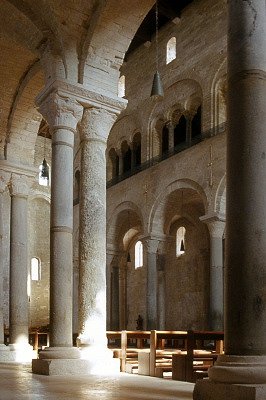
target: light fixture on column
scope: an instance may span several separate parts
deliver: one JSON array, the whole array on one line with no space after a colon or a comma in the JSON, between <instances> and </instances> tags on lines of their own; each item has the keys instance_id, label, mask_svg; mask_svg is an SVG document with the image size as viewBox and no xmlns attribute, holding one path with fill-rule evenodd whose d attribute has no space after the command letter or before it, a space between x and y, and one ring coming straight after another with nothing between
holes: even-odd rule
<instances>
[{"instance_id":1,"label":"light fixture on column","mask_svg":"<svg viewBox=\"0 0 266 400\"><path fill-rule=\"evenodd\" d=\"M45 158L46 146L46 131L45 129L44 144L44 157L43 161L41 165L41 169L40 174L42 180L46 182L46 185L48 185L49 181L49 167Z\"/></svg>"},{"instance_id":2,"label":"light fixture on column","mask_svg":"<svg viewBox=\"0 0 266 400\"><path fill-rule=\"evenodd\" d=\"M149 97L157 99L163 97L164 93L163 91L163 87L162 83L158 69L159 69L158 66L159 62L158 61L158 0L156 0L155 8L156 28L156 34L155 38L156 44L156 71L154 75L151 93L151 96Z\"/></svg>"}]
</instances>

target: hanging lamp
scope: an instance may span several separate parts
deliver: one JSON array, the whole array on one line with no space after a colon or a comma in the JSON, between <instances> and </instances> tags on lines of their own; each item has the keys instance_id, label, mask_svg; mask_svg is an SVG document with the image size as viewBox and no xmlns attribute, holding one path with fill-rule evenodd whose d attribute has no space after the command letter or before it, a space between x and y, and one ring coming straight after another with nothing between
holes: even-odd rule
<instances>
[{"instance_id":1,"label":"hanging lamp","mask_svg":"<svg viewBox=\"0 0 266 400\"><path fill-rule=\"evenodd\" d=\"M156 37L155 35L156 43L156 71L154 75L151 93L150 97L156 99L162 98L164 95L162 82L160 76L158 69L158 63L159 65L158 58L158 0L156 0L155 8L156 28Z\"/></svg>"},{"instance_id":2,"label":"hanging lamp","mask_svg":"<svg viewBox=\"0 0 266 400\"><path fill-rule=\"evenodd\" d=\"M40 174L42 179L45 179L47 182L48 185L49 181L49 167L45 158L46 146L46 132L45 130L44 143L44 157L43 161L41 165L41 172Z\"/></svg>"}]
</instances>

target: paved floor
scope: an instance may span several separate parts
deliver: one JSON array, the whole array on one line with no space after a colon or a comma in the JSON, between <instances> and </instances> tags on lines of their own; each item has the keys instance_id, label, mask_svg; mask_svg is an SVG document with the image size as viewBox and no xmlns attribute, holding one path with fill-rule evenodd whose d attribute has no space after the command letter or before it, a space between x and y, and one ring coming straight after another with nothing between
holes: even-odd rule
<instances>
[{"instance_id":1,"label":"paved floor","mask_svg":"<svg viewBox=\"0 0 266 400\"><path fill-rule=\"evenodd\" d=\"M155 400L192 400L193 384L165 379L147 377L128 374L121 374L109 377L88 377L84 376L52 377L31 374L31 368L26 366L0 364L0 400L59 400L63 399L72 400Z\"/></svg>"}]
</instances>

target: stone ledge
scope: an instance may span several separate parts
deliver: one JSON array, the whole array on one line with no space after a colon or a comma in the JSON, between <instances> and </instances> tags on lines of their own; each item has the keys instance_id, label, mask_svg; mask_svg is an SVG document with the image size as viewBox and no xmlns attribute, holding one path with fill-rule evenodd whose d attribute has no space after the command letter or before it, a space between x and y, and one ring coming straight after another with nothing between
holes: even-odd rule
<instances>
[{"instance_id":1,"label":"stone ledge","mask_svg":"<svg viewBox=\"0 0 266 400\"><path fill-rule=\"evenodd\" d=\"M266 400L266 384L256 385L235 384L219 383L213 382L208 379L203 379L196 382L193 394L193 400Z\"/></svg>"}]
</instances>

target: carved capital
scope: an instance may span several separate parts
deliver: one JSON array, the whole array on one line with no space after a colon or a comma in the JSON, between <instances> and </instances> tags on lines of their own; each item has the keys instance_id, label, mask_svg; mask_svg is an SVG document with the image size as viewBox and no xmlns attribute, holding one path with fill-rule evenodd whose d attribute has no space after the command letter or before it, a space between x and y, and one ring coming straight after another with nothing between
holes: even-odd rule
<instances>
[{"instance_id":1,"label":"carved capital","mask_svg":"<svg viewBox=\"0 0 266 400\"><path fill-rule=\"evenodd\" d=\"M9 185L10 195L13 196L28 197L29 193L30 195L30 190L33 183L33 179L23 175L12 174L11 181L10 179Z\"/></svg>"},{"instance_id":2,"label":"carved capital","mask_svg":"<svg viewBox=\"0 0 266 400\"><path fill-rule=\"evenodd\" d=\"M0 194L4 192L5 191L7 186L8 186L10 178L10 174L3 171L0 171Z\"/></svg>"},{"instance_id":3,"label":"carved capital","mask_svg":"<svg viewBox=\"0 0 266 400\"><path fill-rule=\"evenodd\" d=\"M92 107L84 110L83 116L80 125L80 132L81 140L97 140L102 142L106 142L110 131L117 117L117 114L104 108Z\"/></svg>"},{"instance_id":4,"label":"carved capital","mask_svg":"<svg viewBox=\"0 0 266 400\"><path fill-rule=\"evenodd\" d=\"M40 112L48 123L51 131L52 132L60 127L71 130L75 132L77 125L78 121L81 119L83 108L73 97L64 96L60 94L60 95L55 91L53 91L40 102L39 107Z\"/></svg>"},{"instance_id":5,"label":"carved capital","mask_svg":"<svg viewBox=\"0 0 266 400\"><path fill-rule=\"evenodd\" d=\"M143 238L142 241L144 246L147 253L152 254L156 254L156 253L158 249L159 242L160 242L158 238Z\"/></svg>"},{"instance_id":6,"label":"carved capital","mask_svg":"<svg viewBox=\"0 0 266 400\"><path fill-rule=\"evenodd\" d=\"M200 218L201 221L207 224L210 234L211 238L212 237L222 238L224 233L225 227L225 216L221 215L213 214L211 215L206 215Z\"/></svg>"}]
</instances>

